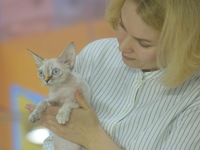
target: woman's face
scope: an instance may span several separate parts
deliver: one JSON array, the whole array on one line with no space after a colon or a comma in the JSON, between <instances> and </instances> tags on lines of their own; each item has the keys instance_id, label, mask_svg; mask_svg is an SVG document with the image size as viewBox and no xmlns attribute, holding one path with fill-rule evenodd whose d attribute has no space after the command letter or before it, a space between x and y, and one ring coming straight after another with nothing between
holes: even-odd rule
<instances>
[{"instance_id":1,"label":"woman's face","mask_svg":"<svg viewBox=\"0 0 200 150\"><path fill-rule=\"evenodd\" d=\"M116 31L117 37L119 44L119 48L122 54L122 58L125 64L131 67L141 69L145 71L146 70L154 70L157 68L156 59L156 52L159 36L150 26L146 25L140 17L136 12L136 4L130 0L126 0L121 12L121 18L118 24L118 27Z\"/></svg>"}]
</instances>

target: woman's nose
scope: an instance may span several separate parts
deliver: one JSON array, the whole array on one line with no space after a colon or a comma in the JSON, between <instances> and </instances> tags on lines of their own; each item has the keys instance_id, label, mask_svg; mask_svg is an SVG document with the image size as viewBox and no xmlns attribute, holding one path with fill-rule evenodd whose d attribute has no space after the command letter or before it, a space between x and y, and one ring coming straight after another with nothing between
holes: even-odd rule
<instances>
[{"instance_id":1,"label":"woman's nose","mask_svg":"<svg viewBox=\"0 0 200 150\"><path fill-rule=\"evenodd\" d=\"M131 42L134 42L130 39L132 38L128 36L120 40L119 44L119 48L121 52L132 52L132 47L131 47L133 43Z\"/></svg>"}]
</instances>

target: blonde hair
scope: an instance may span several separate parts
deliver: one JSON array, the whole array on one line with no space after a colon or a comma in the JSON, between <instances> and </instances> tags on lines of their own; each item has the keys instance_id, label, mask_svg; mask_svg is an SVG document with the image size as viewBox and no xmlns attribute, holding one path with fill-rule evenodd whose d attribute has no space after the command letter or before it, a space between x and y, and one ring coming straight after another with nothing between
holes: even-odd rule
<instances>
[{"instance_id":1,"label":"blonde hair","mask_svg":"<svg viewBox=\"0 0 200 150\"><path fill-rule=\"evenodd\" d=\"M200 11L200 0L131 0L137 4L137 12L144 22L151 27L160 34L159 47L157 51L157 63L160 68L166 70L161 80L163 84L169 87L175 87L182 83L190 77L196 72L200 71L200 21L199 17ZM111 0L111 1L107 8L106 15L107 19L115 31L117 28L118 22L121 17L121 10L125 1L126 0Z\"/></svg>"},{"instance_id":2,"label":"blonde hair","mask_svg":"<svg viewBox=\"0 0 200 150\"><path fill-rule=\"evenodd\" d=\"M120 20L121 16L121 10L125 1L126 0L112 0L108 3L106 11L106 18L110 24L113 29L115 30L117 29L118 21Z\"/></svg>"},{"instance_id":3,"label":"blonde hair","mask_svg":"<svg viewBox=\"0 0 200 150\"><path fill-rule=\"evenodd\" d=\"M158 65L163 68L166 68L166 72L162 78L162 82L169 86L175 87L182 83L190 77L196 72L200 71L200 21L199 17L200 11L200 0L167 0L166 7L166 15L160 38L160 48L157 55L158 59Z\"/></svg>"},{"instance_id":4,"label":"blonde hair","mask_svg":"<svg viewBox=\"0 0 200 150\"><path fill-rule=\"evenodd\" d=\"M147 24L157 31L160 31L162 27L164 21L164 15L163 0L132 0L133 2L137 4L137 12L146 24ZM113 29L116 30L117 28L118 21L121 19L121 10L126 0L111 0L107 7L106 16L107 19Z\"/></svg>"}]
</instances>

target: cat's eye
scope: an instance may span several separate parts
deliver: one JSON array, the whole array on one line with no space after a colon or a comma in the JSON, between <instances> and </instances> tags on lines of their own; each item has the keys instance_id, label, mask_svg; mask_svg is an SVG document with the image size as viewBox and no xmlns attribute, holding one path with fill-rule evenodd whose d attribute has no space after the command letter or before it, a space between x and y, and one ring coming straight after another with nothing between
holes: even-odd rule
<instances>
[{"instance_id":1,"label":"cat's eye","mask_svg":"<svg viewBox=\"0 0 200 150\"><path fill-rule=\"evenodd\" d=\"M60 69L56 68L52 70L52 74L54 75L58 75L60 73Z\"/></svg>"},{"instance_id":2,"label":"cat's eye","mask_svg":"<svg viewBox=\"0 0 200 150\"><path fill-rule=\"evenodd\" d=\"M40 71L38 73L39 77L44 77L44 74L42 70L38 70Z\"/></svg>"}]
</instances>

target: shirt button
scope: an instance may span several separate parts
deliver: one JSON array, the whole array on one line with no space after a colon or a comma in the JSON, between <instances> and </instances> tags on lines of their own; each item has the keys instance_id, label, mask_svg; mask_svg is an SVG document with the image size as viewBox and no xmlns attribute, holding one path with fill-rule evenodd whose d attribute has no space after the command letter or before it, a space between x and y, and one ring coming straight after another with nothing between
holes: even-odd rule
<instances>
[{"instance_id":1,"label":"shirt button","mask_svg":"<svg viewBox=\"0 0 200 150\"><path fill-rule=\"evenodd\" d=\"M140 79L137 79L137 83L140 84L144 83L143 82L142 78L138 78Z\"/></svg>"}]
</instances>

